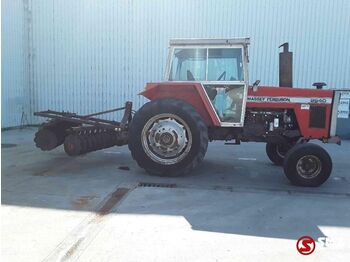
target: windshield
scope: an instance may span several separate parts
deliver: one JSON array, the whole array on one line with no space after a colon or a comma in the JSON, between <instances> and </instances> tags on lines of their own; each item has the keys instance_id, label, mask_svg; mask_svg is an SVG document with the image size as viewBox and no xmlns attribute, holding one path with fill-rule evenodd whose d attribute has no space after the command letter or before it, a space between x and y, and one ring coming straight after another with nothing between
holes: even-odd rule
<instances>
[{"instance_id":1,"label":"windshield","mask_svg":"<svg viewBox=\"0 0 350 262\"><path fill-rule=\"evenodd\" d=\"M170 75L169 78L170 81L243 81L242 48L175 48L173 55Z\"/></svg>"}]
</instances>

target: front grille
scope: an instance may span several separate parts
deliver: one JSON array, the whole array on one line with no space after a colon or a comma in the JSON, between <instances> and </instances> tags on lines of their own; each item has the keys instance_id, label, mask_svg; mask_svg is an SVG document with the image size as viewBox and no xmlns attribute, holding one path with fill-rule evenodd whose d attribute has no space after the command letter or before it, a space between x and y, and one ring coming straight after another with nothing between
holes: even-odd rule
<instances>
[{"instance_id":1,"label":"front grille","mask_svg":"<svg viewBox=\"0 0 350 262\"><path fill-rule=\"evenodd\" d=\"M326 107L324 106L310 106L310 110L309 127L312 128L325 128L326 116Z\"/></svg>"}]
</instances>

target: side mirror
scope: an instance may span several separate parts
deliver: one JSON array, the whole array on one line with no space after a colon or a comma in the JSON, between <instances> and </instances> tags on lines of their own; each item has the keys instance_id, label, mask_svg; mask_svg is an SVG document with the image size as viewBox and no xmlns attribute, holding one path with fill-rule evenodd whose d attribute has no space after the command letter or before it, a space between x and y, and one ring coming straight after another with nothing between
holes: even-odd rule
<instances>
[{"instance_id":1,"label":"side mirror","mask_svg":"<svg viewBox=\"0 0 350 262\"><path fill-rule=\"evenodd\" d=\"M258 89L258 85L260 84L260 80L257 80L253 83L252 88L255 93Z\"/></svg>"}]
</instances>

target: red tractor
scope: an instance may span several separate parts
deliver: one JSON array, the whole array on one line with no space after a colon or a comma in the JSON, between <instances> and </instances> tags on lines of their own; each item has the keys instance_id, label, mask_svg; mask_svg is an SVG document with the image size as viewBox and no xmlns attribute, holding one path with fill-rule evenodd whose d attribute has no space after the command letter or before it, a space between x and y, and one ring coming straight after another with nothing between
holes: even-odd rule
<instances>
[{"instance_id":1,"label":"red tractor","mask_svg":"<svg viewBox=\"0 0 350 262\"><path fill-rule=\"evenodd\" d=\"M35 139L37 146L44 150L50 150L63 143L66 151L69 155L76 155L116 145L128 144L133 157L140 167L144 168L148 173L160 176L179 176L189 173L201 163L206 153L209 141L218 140L231 141L235 144L252 141L266 143L266 152L271 161L277 165L283 165L286 176L293 184L301 186L319 186L327 180L332 170L332 162L328 153L320 145L306 143L313 139L340 144L340 140L336 135L336 125L339 96L338 92L330 90L322 90L323 83L315 83L316 88L291 88L291 54L288 50L288 45L284 46L284 52L280 54L280 87L259 86L259 80L249 87L248 80L248 37L234 39L183 39L171 40L164 82L148 83L141 95L149 99L132 117L131 103L127 102L125 107L85 116L69 113L50 111L37 112L36 115L52 118L50 122L44 124L40 127ZM124 119L120 122L101 119L94 116L125 108Z\"/></svg>"}]
</instances>

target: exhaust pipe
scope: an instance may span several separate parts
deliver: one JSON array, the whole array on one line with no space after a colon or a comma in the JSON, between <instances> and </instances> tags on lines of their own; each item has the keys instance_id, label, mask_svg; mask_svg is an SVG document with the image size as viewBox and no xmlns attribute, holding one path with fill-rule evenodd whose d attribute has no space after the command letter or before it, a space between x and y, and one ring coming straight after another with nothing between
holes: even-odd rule
<instances>
[{"instance_id":1,"label":"exhaust pipe","mask_svg":"<svg viewBox=\"0 0 350 262\"><path fill-rule=\"evenodd\" d=\"M279 86L282 87L293 87L293 53L289 51L289 43L287 42L283 44L278 47L283 47L283 52L279 52Z\"/></svg>"}]
</instances>

